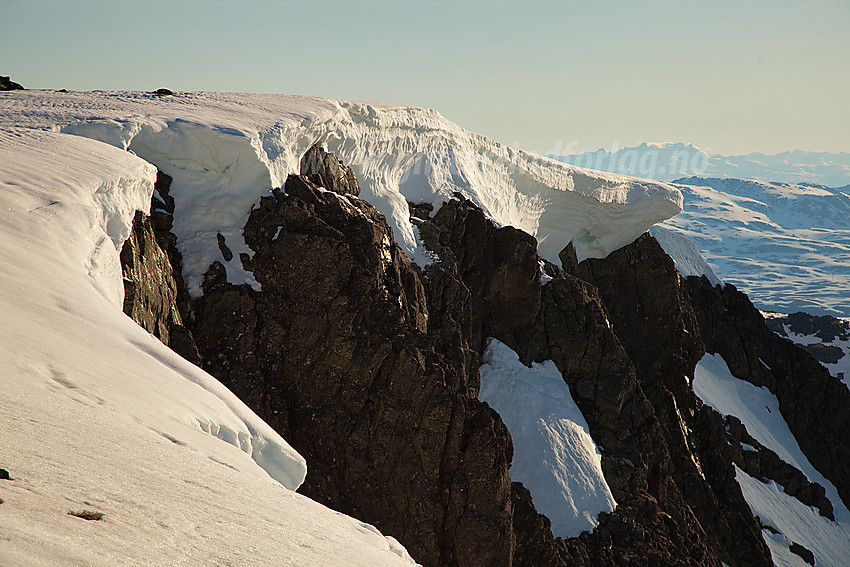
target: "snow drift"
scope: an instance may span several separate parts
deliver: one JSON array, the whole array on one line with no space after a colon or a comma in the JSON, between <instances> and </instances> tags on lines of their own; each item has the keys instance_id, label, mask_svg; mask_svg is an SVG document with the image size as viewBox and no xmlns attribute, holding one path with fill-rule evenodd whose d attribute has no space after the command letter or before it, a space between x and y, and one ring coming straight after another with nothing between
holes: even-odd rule
<instances>
[{"instance_id":1,"label":"snow drift","mask_svg":"<svg viewBox=\"0 0 850 567\"><path fill-rule=\"evenodd\" d=\"M390 565L412 563L402 547L372 527L332 511L293 492L307 474L303 458L218 381L172 352L122 313L122 276L117 249L129 232L135 210L149 207L156 169L136 156L96 141L54 132L8 129L0 134L0 314L0 373L5 384L0 399L0 428L4 432L2 465L13 477L3 481L0 521L4 527L0 563L5 565L298 564ZM88 522L68 514L88 509L104 514L102 522Z\"/></svg>"},{"instance_id":2,"label":"snow drift","mask_svg":"<svg viewBox=\"0 0 850 567\"><path fill-rule=\"evenodd\" d=\"M568 387L553 361L534 363L530 368L525 366L514 351L496 339L490 337L480 370L481 382L480 399L486 402L498 412L510 432L514 445L514 457L510 471L512 479L523 483L531 492L538 510L551 520L553 536L566 538L577 537L584 531L592 531L598 524L598 513L612 511L616 504L601 469L601 452L590 435L588 424L573 400Z\"/></svg>"},{"instance_id":3,"label":"snow drift","mask_svg":"<svg viewBox=\"0 0 850 567\"><path fill-rule=\"evenodd\" d=\"M411 257L423 257L409 218L407 202L429 202L438 207L457 191L481 207L495 222L520 228L538 238L540 255L556 263L561 249L572 240L579 258L603 256L630 242L654 224L681 211L681 194L670 185L586 170L507 147L455 125L432 110L396 105L356 103L325 99L277 95L192 93L163 97L142 93L63 93L24 91L2 98L0 125L17 125L58 130L97 139L139 155L173 177L172 192L176 205L174 229L184 261L184 274L191 294L199 295L201 279L213 259L220 259L215 234L221 232L236 256L226 265L230 282L258 284L240 267L239 252L250 254L241 237L241 228L252 204L271 187L281 186L287 174L298 171L299 159L309 146L319 141L354 169L362 189L361 196L385 214L400 246Z\"/></svg>"}]
</instances>

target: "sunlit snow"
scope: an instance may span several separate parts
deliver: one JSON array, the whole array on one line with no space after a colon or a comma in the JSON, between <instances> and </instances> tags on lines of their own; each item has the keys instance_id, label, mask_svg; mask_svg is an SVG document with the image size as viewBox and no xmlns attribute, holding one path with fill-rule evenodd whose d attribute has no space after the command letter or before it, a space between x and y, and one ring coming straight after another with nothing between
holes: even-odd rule
<instances>
[{"instance_id":1,"label":"sunlit snow","mask_svg":"<svg viewBox=\"0 0 850 567\"><path fill-rule=\"evenodd\" d=\"M776 528L787 538L804 546L815 554L817 566L846 567L850 552L850 513L832 484L812 466L800 449L781 413L776 397L764 387L757 387L733 376L721 355L706 354L696 367L693 385L695 394L706 403L722 414L735 416L740 419L751 436L778 455L780 459L800 470L809 480L823 486L833 506L835 523L823 517L813 508L802 504L791 496L786 495L776 483L759 481L737 469L737 477L745 498L754 514L759 516L764 524ZM765 530L764 535L777 565L794 565L799 557L786 557L787 549L777 551L778 538L769 536L769 532Z\"/></svg>"},{"instance_id":2,"label":"sunlit snow","mask_svg":"<svg viewBox=\"0 0 850 567\"><path fill-rule=\"evenodd\" d=\"M163 98L144 93L15 91L0 98L0 127L21 126L54 129L89 137L132 151L174 177L172 192L176 205L174 229L184 261L184 273L190 293L199 295L203 275L212 261L222 261L215 235L221 231L235 256L226 266L230 282L256 284L239 262L239 252L249 253L241 237L241 228L251 207L269 188L281 186L289 173L298 172L301 155L318 141L353 168L362 187L361 195L387 217L399 245L411 257L416 256L417 244L406 201L431 203L437 208L457 191L478 205L499 224L517 226L538 238L540 255L559 265L558 253L572 240L579 258L601 257L631 242L655 223L679 213L682 202L680 191L667 184L582 169L506 146L455 125L431 109L294 96L221 93L181 93Z\"/></svg>"},{"instance_id":3,"label":"sunlit snow","mask_svg":"<svg viewBox=\"0 0 850 567\"><path fill-rule=\"evenodd\" d=\"M54 566L71 565L342 565L359 566L411 564L403 548L368 525L334 512L294 492L306 473L304 459L218 381L172 352L121 312L123 290L117 247L128 233L135 209L148 209L156 169L130 153L81 137L46 131L6 129L0 135L0 333L0 429L3 433L0 467L8 470L13 480L0 480L0 565ZM103 514L101 521L87 521L68 514L88 510Z\"/></svg>"},{"instance_id":4,"label":"sunlit snow","mask_svg":"<svg viewBox=\"0 0 850 567\"><path fill-rule=\"evenodd\" d=\"M514 448L513 462L510 471L512 479L523 483L531 492L536 509L550 518L552 533L557 537L576 537L583 531L591 531L598 523L598 513L612 511L616 504L601 470L601 452L591 437L586 420L572 399L568 386L553 361L534 363L530 368L524 365L514 351L496 339L490 338L480 370L481 386L479 397L497 411L510 432Z\"/></svg>"}]
</instances>

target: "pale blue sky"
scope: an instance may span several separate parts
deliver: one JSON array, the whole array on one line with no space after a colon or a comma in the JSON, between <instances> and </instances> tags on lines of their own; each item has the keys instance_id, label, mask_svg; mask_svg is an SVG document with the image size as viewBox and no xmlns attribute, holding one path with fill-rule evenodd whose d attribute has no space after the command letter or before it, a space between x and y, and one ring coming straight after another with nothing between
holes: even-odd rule
<instances>
[{"instance_id":1,"label":"pale blue sky","mask_svg":"<svg viewBox=\"0 0 850 567\"><path fill-rule=\"evenodd\" d=\"M578 151L632 145L640 141L683 141L725 154L792 150L850 151L850 0L699 1L659 0L407 2L378 0L299 2L263 0L0 0L0 71L29 88L209 90L306 94L357 100L387 101L432 107L463 126L511 145L542 153Z\"/></svg>"}]
</instances>

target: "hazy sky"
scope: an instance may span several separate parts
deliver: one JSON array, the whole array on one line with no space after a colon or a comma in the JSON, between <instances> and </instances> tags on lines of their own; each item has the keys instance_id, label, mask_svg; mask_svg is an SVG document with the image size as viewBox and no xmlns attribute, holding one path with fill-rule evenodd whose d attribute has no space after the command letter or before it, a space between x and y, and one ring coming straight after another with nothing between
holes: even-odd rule
<instances>
[{"instance_id":1,"label":"hazy sky","mask_svg":"<svg viewBox=\"0 0 850 567\"><path fill-rule=\"evenodd\" d=\"M850 0L707 0L469 1L413 3L400 1L158 0L0 0L0 71L28 88L208 90L305 94L357 100L398 102L435 108L454 122L503 142L541 153L560 153L632 145L640 141L684 141L720 153L777 152L794 149L850 152Z\"/></svg>"}]
</instances>

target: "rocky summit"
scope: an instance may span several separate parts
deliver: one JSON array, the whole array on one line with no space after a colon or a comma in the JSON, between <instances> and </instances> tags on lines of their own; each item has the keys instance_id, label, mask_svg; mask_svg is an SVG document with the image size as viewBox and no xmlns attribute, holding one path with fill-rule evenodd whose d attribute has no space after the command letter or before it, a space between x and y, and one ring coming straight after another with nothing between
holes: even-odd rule
<instances>
[{"instance_id":1,"label":"rocky summit","mask_svg":"<svg viewBox=\"0 0 850 567\"><path fill-rule=\"evenodd\" d=\"M190 298L180 277L180 259L168 219L174 212L163 177L151 218L139 213L122 255L126 289L125 312L156 336L223 382L308 460L308 476L299 491L327 506L366 521L398 539L416 561L425 566L698 565L771 566L761 521L751 510L736 479L736 466L753 477L781 484L787 493L828 519L835 514L822 488L756 440L743 422L717 412L693 394L694 370L705 352L722 354L734 376L774 393L802 450L848 499L850 448L844 434L850 426L850 393L809 355L769 330L759 312L732 285L713 287L705 278L682 278L657 242L647 234L604 258L578 262L572 244L562 251L560 267L539 258L535 238L511 226L499 227L475 204L458 194L436 210L428 204L410 203L411 220L434 262L414 265L397 246L384 215L358 196L360 188L352 170L316 145L303 156L300 174L290 176L249 212L243 235L253 254L239 256L260 286L229 283L225 266L232 258L231 245L218 233L221 260L208 267L200 297ZM548 518L538 513L532 493L510 477L513 441L499 414L478 399L480 359L490 336L511 347L525 365L551 360L560 372L602 452L602 469L618 507L600 516L595 530L567 539L553 537ZM813 551L791 540L791 551L807 558Z\"/></svg>"}]
</instances>

